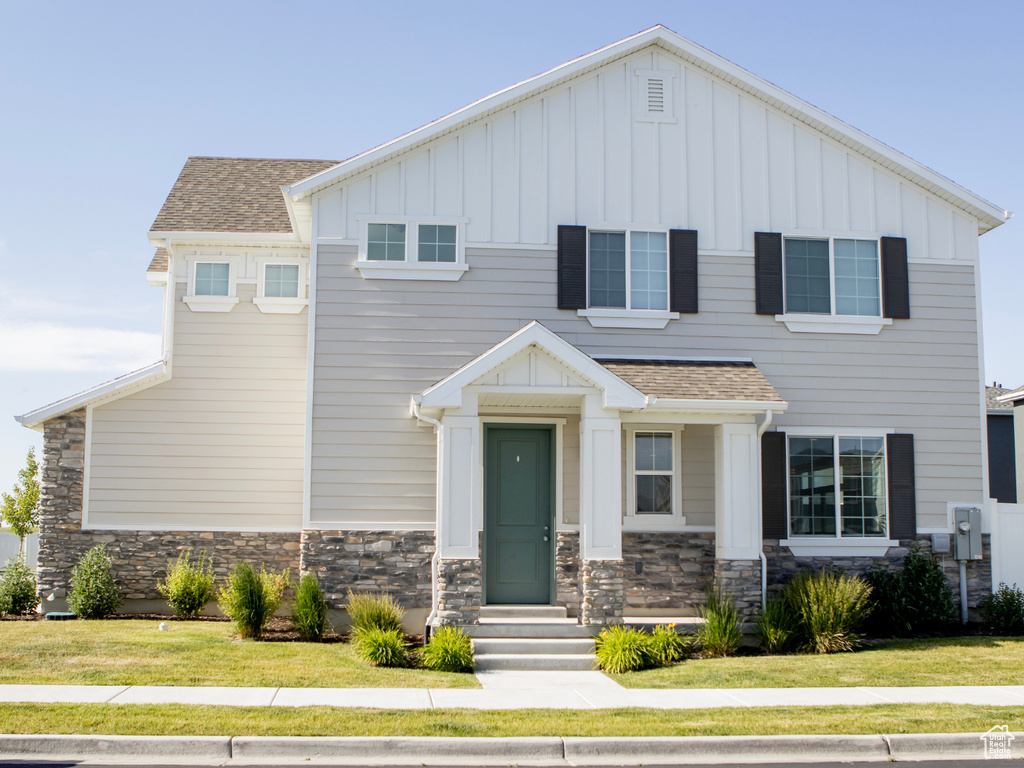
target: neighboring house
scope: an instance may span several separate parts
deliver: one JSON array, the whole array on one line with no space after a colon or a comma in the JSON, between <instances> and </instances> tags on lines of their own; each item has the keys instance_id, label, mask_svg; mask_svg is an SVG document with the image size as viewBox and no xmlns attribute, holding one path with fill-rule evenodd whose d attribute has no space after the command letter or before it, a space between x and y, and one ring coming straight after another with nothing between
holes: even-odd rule
<instances>
[{"instance_id":1,"label":"neighboring house","mask_svg":"<svg viewBox=\"0 0 1024 768\"><path fill-rule=\"evenodd\" d=\"M1008 498L1012 494L1005 486L1003 491L1007 498L999 498L1001 502L1015 503L1024 502L1024 385L1018 389L997 394L994 399L996 406L1000 408L1011 408L1012 419L1009 428L1004 424L999 431L1002 436L1002 446L1009 444L1008 452L1014 462L1010 465L1002 464L1007 475L1015 480L1014 498ZM1012 429L1012 435L1006 436L1008 429Z\"/></svg>"},{"instance_id":2,"label":"neighboring house","mask_svg":"<svg viewBox=\"0 0 1024 768\"><path fill-rule=\"evenodd\" d=\"M1016 442L1014 434L1014 405L1008 400L1001 400L1002 396L1019 392L1024 393L1024 386L1017 390L1006 389L997 384L986 387L987 429L990 494L991 498L1003 503L1016 503L1018 499Z\"/></svg>"},{"instance_id":3,"label":"neighboring house","mask_svg":"<svg viewBox=\"0 0 1024 768\"><path fill-rule=\"evenodd\" d=\"M239 558L316 573L336 606L351 588L390 590L422 621L475 623L481 604L557 604L592 625L634 616L691 614L708 585L721 585L749 618L761 607L762 579L774 587L801 566L832 564L855 571L898 563L912 545L930 551L932 533L950 533L955 506L988 507L977 238L1008 220L1009 214L906 156L663 27L656 27L532 78L345 162L189 158L148 236L158 250L146 277L165 291L164 357L156 365L19 418L46 436L39 574L41 589L60 606L72 564L90 545L107 542L130 599L153 600L166 562L185 546L213 553L220 573ZM989 589L988 535L984 561L968 563L972 605Z\"/></svg>"}]
</instances>

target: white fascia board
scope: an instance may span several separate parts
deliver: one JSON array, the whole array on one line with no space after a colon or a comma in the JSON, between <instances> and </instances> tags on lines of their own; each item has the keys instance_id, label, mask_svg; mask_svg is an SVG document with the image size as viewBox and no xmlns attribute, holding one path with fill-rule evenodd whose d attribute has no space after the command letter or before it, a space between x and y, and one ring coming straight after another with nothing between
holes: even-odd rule
<instances>
[{"instance_id":1,"label":"white fascia board","mask_svg":"<svg viewBox=\"0 0 1024 768\"><path fill-rule=\"evenodd\" d=\"M15 416L16 421L29 428L40 432L45 421L86 406L93 406L112 401L131 393L148 388L169 378L167 366L161 361L151 365L20 416Z\"/></svg>"},{"instance_id":2,"label":"white fascia board","mask_svg":"<svg viewBox=\"0 0 1024 768\"><path fill-rule=\"evenodd\" d=\"M997 402L1005 402L1012 403L1024 399L1024 390L1016 391L1005 394L996 398Z\"/></svg>"},{"instance_id":3,"label":"white fascia board","mask_svg":"<svg viewBox=\"0 0 1024 768\"><path fill-rule=\"evenodd\" d=\"M289 193L295 201L357 173L543 91L653 44L660 46L698 68L704 70L846 146L979 219L979 234L983 234L1008 220L1013 215L924 165L777 86L661 25L649 29L570 61L546 72L497 92L437 120L290 186Z\"/></svg>"},{"instance_id":4,"label":"white fascia board","mask_svg":"<svg viewBox=\"0 0 1024 768\"><path fill-rule=\"evenodd\" d=\"M308 245L311 238L310 228L300 226L296 212L296 206L301 205L310 209L310 203L293 201L288 191L288 186L281 186L280 188L287 210L292 231L303 244Z\"/></svg>"},{"instance_id":5,"label":"white fascia board","mask_svg":"<svg viewBox=\"0 0 1024 768\"><path fill-rule=\"evenodd\" d=\"M754 414L762 414L769 410L775 413L785 412L788 408L788 402L782 401L717 400L650 398L651 402L648 407L649 412L661 411L668 412L732 413L745 415Z\"/></svg>"},{"instance_id":6,"label":"white fascia board","mask_svg":"<svg viewBox=\"0 0 1024 768\"><path fill-rule=\"evenodd\" d=\"M461 407L462 390L527 347L535 345L603 390L605 408L639 409L647 406L647 397L587 355L535 320L423 392L420 402L424 408Z\"/></svg>"},{"instance_id":7,"label":"white fascia board","mask_svg":"<svg viewBox=\"0 0 1024 768\"><path fill-rule=\"evenodd\" d=\"M302 241L296 233L230 233L187 231L152 231L148 233L149 242L155 247L164 247L164 243L170 239L177 245L189 244L212 245L241 246L251 245L256 247L271 245L288 245L292 246L303 245Z\"/></svg>"},{"instance_id":8,"label":"white fascia board","mask_svg":"<svg viewBox=\"0 0 1024 768\"><path fill-rule=\"evenodd\" d=\"M168 281L168 271L159 272L161 271L146 271L146 280L149 285L154 286L164 286Z\"/></svg>"}]
</instances>

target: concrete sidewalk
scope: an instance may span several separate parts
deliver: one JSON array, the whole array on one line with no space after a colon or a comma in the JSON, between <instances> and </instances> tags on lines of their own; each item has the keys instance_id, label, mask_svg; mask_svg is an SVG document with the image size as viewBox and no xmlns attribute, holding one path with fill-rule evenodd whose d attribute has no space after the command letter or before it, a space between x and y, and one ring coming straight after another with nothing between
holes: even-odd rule
<instances>
[{"instance_id":1,"label":"concrete sidewalk","mask_svg":"<svg viewBox=\"0 0 1024 768\"><path fill-rule=\"evenodd\" d=\"M0 685L0 703L198 704L224 706L264 706L287 707L320 706L395 709L600 709L623 708L685 709L760 707L941 703L998 706L1024 706L1024 686L990 686L712 689L626 689L599 672L515 672L478 672L482 689L336 688L291 688L53 685Z\"/></svg>"}]
</instances>

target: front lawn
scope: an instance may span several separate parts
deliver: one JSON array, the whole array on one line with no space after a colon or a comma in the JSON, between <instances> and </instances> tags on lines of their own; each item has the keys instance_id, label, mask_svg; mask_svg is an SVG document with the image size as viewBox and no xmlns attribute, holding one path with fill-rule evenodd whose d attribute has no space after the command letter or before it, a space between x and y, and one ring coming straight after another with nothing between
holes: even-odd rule
<instances>
[{"instance_id":1,"label":"front lawn","mask_svg":"<svg viewBox=\"0 0 1024 768\"><path fill-rule=\"evenodd\" d=\"M159 620L123 620L51 622L43 621L0 621L0 684L178 685L187 686L479 688L474 675L435 672L419 669L386 669L372 667L356 657L348 643L258 642L237 640L231 623L202 621L168 621L169 631L159 631Z\"/></svg>"},{"instance_id":2,"label":"front lawn","mask_svg":"<svg viewBox=\"0 0 1024 768\"><path fill-rule=\"evenodd\" d=\"M823 655L738 656L720 659L692 659L673 666L633 673L612 676L618 683L631 688L750 688L894 686L978 685L1019 685L1024 678L1024 637L961 637L887 641L850 653Z\"/></svg>"},{"instance_id":3,"label":"front lawn","mask_svg":"<svg viewBox=\"0 0 1024 768\"><path fill-rule=\"evenodd\" d=\"M899 705L678 710L623 709L613 710L382 710L311 707L301 708L83 704L65 705L5 704L0 719L0 733L38 734L277 736L450 736L497 737L522 736L693 736L697 735L866 734L984 732L997 724L1007 724L1012 732L1024 729L1024 708L951 705Z\"/></svg>"}]
</instances>

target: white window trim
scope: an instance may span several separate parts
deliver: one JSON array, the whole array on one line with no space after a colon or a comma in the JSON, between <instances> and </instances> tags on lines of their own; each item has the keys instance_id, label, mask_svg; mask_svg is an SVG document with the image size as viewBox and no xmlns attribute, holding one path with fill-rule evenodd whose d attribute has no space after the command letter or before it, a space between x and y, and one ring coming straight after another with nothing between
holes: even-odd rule
<instances>
[{"instance_id":1,"label":"white window trim","mask_svg":"<svg viewBox=\"0 0 1024 768\"><path fill-rule=\"evenodd\" d=\"M666 278L668 286L668 306L671 307L671 264L669 256L669 230L661 228L643 228L638 226L626 228L618 227L595 227L587 229L586 257L586 295L588 308L577 310L577 316L586 318L594 328L650 329L659 330L665 328L670 320L679 320L680 314L667 308L663 310L635 309L628 306L631 301L631 236L633 232L662 233L666 238ZM625 288L627 307L590 307L590 238L592 233L625 233L626 240Z\"/></svg>"},{"instance_id":2,"label":"white window trim","mask_svg":"<svg viewBox=\"0 0 1024 768\"><path fill-rule=\"evenodd\" d=\"M257 289L253 302L259 309L261 313L272 314L298 314L310 303L307 297L308 275L308 260L299 258L265 257L256 257ZM267 265L298 265L298 297L265 297L265 274Z\"/></svg>"},{"instance_id":3,"label":"white window trim","mask_svg":"<svg viewBox=\"0 0 1024 768\"><path fill-rule=\"evenodd\" d=\"M623 530L642 531L675 530L685 526L686 519L682 512L682 477L681 434L683 429L680 425L668 426L639 424L626 426L626 436L625 467L627 476L626 489L626 506L623 524ZM671 433L672 437L673 464L672 471L672 511L671 515L647 514L636 514L636 501L635 438L637 432L644 433Z\"/></svg>"},{"instance_id":4,"label":"white window trim","mask_svg":"<svg viewBox=\"0 0 1024 768\"><path fill-rule=\"evenodd\" d=\"M784 307L789 301L786 287L785 244L786 239L805 240L828 240L829 246L830 313L790 313L787 306L783 314L775 316L775 320L784 323L790 332L801 333L829 333L871 335L878 335L883 327L892 325L892 319L883 317L882 296L881 254L881 238L876 234L866 234L850 233L840 235L816 233L783 233L783 265L782 274ZM838 239L851 240L870 240L875 242L879 268L879 315L841 315L836 313L834 241Z\"/></svg>"},{"instance_id":5,"label":"white window trim","mask_svg":"<svg viewBox=\"0 0 1024 768\"><path fill-rule=\"evenodd\" d=\"M458 281L469 268L466 263L465 246L465 226L469 219L458 217L392 216L358 215L357 219L360 229L360 238L356 268L365 279L420 280ZM418 262L419 238L419 228L420 224L454 226L456 230L456 262ZM406 225L405 258L401 261L380 261L367 259L369 224L401 224Z\"/></svg>"},{"instance_id":6,"label":"white window trim","mask_svg":"<svg viewBox=\"0 0 1024 768\"><path fill-rule=\"evenodd\" d=\"M239 303L237 292L239 257L225 254L217 257L202 256L192 257L186 257L187 265L187 293L182 299L193 312L228 312ZM229 266L228 296L195 296L196 264L224 264Z\"/></svg>"},{"instance_id":7,"label":"white window trim","mask_svg":"<svg viewBox=\"0 0 1024 768\"><path fill-rule=\"evenodd\" d=\"M792 516L790 506L792 496L789 441L791 437L805 437L832 438L833 444L834 477L838 477L839 439L850 437L873 437L883 439L883 455L886 477L883 487L886 513L886 533L891 532L891 518L888 491L888 449L886 437L893 429L798 428L780 428L786 432L786 490L787 512L786 516L788 537L780 541L780 545L788 547L795 556L813 557L818 556L854 556L877 557L884 556L890 547L899 546L899 542L888 537L842 536L841 524L842 504L836 499L836 535L792 535Z\"/></svg>"}]
</instances>

